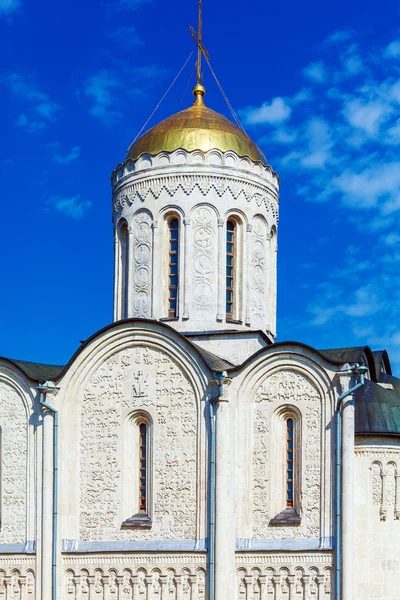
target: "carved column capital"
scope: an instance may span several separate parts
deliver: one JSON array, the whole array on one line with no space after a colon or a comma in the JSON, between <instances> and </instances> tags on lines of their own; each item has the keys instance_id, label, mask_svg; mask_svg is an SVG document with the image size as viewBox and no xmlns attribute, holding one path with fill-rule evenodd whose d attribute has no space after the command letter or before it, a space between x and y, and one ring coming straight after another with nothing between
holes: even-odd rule
<instances>
[{"instance_id":1,"label":"carved column capital","mask_svg":"<svg viewBox=\"0 0 400 600\"><path fill-rule=\"evenodd\" d=\"M247 233L251 233L252 231L252 224L248 223L246 225L246 231Z\"/></svg>"},{"instance_id":2,"label":"carved column capital","mask_svg":"<svg viewBox=\"0 0 400 600\"><path fill-rule=\"evenodd\" d=\"M184 226L186 227L191 225L191 218L189 217L184 217L183 222Z\"/></svg>"},{"instance_id":3,"label":"carved column capital","mask_svg":"<svg viewBox=\"0 0 400 600\"><path fill-rule=\"evenodd\" d=\"M218 218L217 222L217 226L219 227L223 227L224 225L224 219L220 218Z\"/></svg>"}]
</instances>

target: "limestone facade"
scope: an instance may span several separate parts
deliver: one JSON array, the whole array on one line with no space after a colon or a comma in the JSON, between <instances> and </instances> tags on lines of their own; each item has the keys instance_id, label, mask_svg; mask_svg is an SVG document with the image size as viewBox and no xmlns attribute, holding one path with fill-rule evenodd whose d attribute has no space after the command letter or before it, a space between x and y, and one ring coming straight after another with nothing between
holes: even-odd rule
<instances>
[{"instance_id":1,"label":"limestone facade","mask_svg":"<svg viewBox=\"0 0 400 600\"><path fill-rule=\"evenodd\" d=\"M300 343L272 344L276 328L276 240L278 213L278 178L270 168L230 153L176 151L125 162L113 174L113 216L115 239L115 322L89 338L66 366L50 378L34 377L22 365L6 359L0 361L1 524L0 529L0 600L205 600L210 597L210 402L216 409L215 552L215 600L334 600L335 596L335 412L339 394L343 392L343 370L350 368ZM357 436L354 450L355 520L348 526L354 529L356 568L350 575L342 564L342 577L354 577L354 600L397 600L400 581L400 438ZM180 234L178 313L170 319L165 295L168 262L167 225L171 215L179 220ZM236 319L227 319L225 307L227 219L237 223ZM40 405L41 393L58 414L58 461L57 528L53 511L54 440L55 422L53 412ZM141 427L146 424L146 515L140 509ZM288 418L291 423L294 461L290 513L295 522L285 519L288 507ZM215 377L224 370L223 383L219 389ZM377 377L372 364L368 376Z\"/></svg>"}]
</instances>

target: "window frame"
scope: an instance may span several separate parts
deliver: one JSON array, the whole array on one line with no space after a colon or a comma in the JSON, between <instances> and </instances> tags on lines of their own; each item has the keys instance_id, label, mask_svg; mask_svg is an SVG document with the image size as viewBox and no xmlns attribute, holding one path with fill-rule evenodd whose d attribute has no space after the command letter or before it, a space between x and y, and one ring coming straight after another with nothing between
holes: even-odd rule
<instances>
[{"instance_id":1,"label":"window frame","mask_svg":"<svg viewBox=\"0 0 400 600\"><path fill-rule=\"evenodd\" d=\"M243 291L244 280L243 261L244 250L243 229L243 221L241 217L235 213L226 214L224 245L224 257L225 255L223 276L224 278L225 318L227 322L242 323ZM234 225L232 232L233 234L233 242L228 241L228 236L229 232L228 227L229 222ZM231 293L231 312L228 311L228 291ZM233 247L233 251L229 254L227 249L228 243L232 243ZM227 277L231 277L231 285L228 290ZM232 274L228 276L228 268L232 268ZM227 264L230 256L232 265Z\"/></svg>"},{"instance_id":2,"label":"window frame","mask_svg":"<svg viewBox=\"0 0 400 600\"><path fill-rule=\"evenodd\" d=\"M293 522L290 524L299 525L302 512L301 502L302 492L302 468L303 460L302 455L303 451L302 440L302 417L301 412L297 407L290 405L282 405L275 412L271 423L272 431L276 432L276 442L274 437L272 452L272 465L271 480L275 480L276 484L271 500L271 504L272 514L276 515L271 521L270 525L278 525L285 524L285 512L289 510L297 514L298 518L298 522ZM293 420L293 428L292 497L292 504L288 504L288 421Z\"/></svg>"},{"instance_id":3,"label":"window frame","mask_svg":"<svg viewBox=\"0 0 400 600\"><path fill-rule=\"evenodd\" d=\"M150 414L143 410L137 410L130 414L126 420L124 446L124 470L123 493L123 515L133 515L122 522L122 528L149 528L152 526L153 506L153 420ZM140 501L141 483L143 479L141 469L141 435L140 430L143 425L146 426L146 447L145 500L145 507L143 508Z\"/></svg>"}]
</instances>

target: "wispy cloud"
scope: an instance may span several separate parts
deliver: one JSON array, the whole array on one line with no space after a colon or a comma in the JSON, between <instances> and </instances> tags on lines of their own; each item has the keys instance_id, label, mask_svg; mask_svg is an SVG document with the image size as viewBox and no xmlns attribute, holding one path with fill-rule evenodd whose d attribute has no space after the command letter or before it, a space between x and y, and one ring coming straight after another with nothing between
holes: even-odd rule
<instances>
[{"instance_id":1,"label":"wispy cloud","mask_svg":"<svg viewBox=\"0 0 400 600\"><path fill-rule=\"evenodd\" d=\"M291 109L283 97L277 97L272 99L272 101L263 103L260 107L248 107L238 111L245 124L251 125L268 124L276 124L284 122L290 117Z\"/></svg>"},{"instance_id":2,"label":"wispy cloud","mask_svg":"<svg viewBox=\"0 0 400 600\"><path fill-rule=\"evenodd\" d=\"M128 99L133 97L144 96L147 90L156 81L158 81L166 75L167 71L157 65L149 64L149 65L133 67L125 66L118 71L114 71L109 69L100 71L88 77L84 83L82 92L85 97L89 99L90 103L89 111L92 116L100 120L107 125L111 125L119 121L122 117L123 98ZM123 95L116 92L121 89L125 90ZM130 83L130 88L125 84L128 80Z\"/></svg>"},{"instance_id":3,"label":"wispy cloud","mask_svg":"<svg viewBox=\"0 0 400 600\"><path fill-rule=\"evenodd\" d=\"M328 74L327 69L323 61L318 61L310 64L303 69L304 76L315 83L323 83L328 79Z\"/></svg>"},{"instance_id":4,"label":"wispy cloud","mask_svg":"<svg viewBox=\"0 0 400 600\"><path fill-rule=\"evenodd\" d=\"M274 164L283 180L296 176L297 194L312 202L328 202L348 225L358 229L354 234L363 236L368 251L350 247L342 264L342 239L335 268L328 268L322 276L325 280L315 286L316 275L309 269L302 269L307 277L301 284L314 288L313 299L308 305L309 325L322 331L322 326L339 333L351 343L368 343L376 347L386 347L390 352L392 360L400 362L400 350L397 344L400 337L400 280L397 273L400 262L400 236L399 232L400 208L400 78L391 61L400 58L400 39L394 40L384 48L362 48L351 32L335 32L319 49L318 59L304 68L302 74L310 81L304 102L294 102L302 89L283 100L290 109L290 121L283 119L281 123L264 120L264 128L260 132L261 112L249 113L254 117L246 120L247 126L259 135L257 142L268 144L268 155L275 155ZM261 107L270 107L274 100L266 98ZM383 55L389 60L376 60Z\"/></svg>"},{"instance_id":5,"label":"wispy cloud","mask_svg":"<svg viewBox=\"0 0 400 600\"><path fill-rule=\"evenodd\" d=\"M78 158L79 158L80 154L80 146L75 146L71 148L70 152L64 155L56 154L53 157L53 162L54 162L61 165L67 165L69 164Z\"/></svg>"},{"instance_id":6,"label":"wispy cloud","mask_svg":"<svg viewBox=\"0 0 400 600\"><path fill-rule=\"evenodd\" d=\"M325 45L330 45L339 44L347 41L353 38L354 34L355 33L351 30L346 29L344 30L338 30L326 38L325 42Z\"/></svg>"},{"instance_id":7,"label":"wispy cloud","mask_svg":"<svg viewBox=\"0 0 400 600\"><path fill-rule=\"evenodd\" d=\"M110 71L103 70L92 76L87 79L84 86L84 95L91 101L91 105L89 112L95 117L107 123L112 123L119 119L121 115L113 106L113 92L119 85L117 77Z\"/></svg>"},{"instance_id":8,"label":"wispy cloud","mask_svg":"<svg viewBox=\"0 0 400 600\"><path fill-rule=\"evenodd\" d=\"M391 58L396 59L400 58L400 39L396 39L391 42L384 50L384 56L387 58Z\"/></svg>"},{"instance_id":9,"label":"wispy cloud","mask_svg":"<svg viewBox=\"0 0 400 600\"><path fill-rule=\"evenodd\" d=\"M144 5L150 4L154 0L117 0L116 5L120 10L134 10L139 8Z\"/></svg>"},{"instance_id":10,"label":"wispy cloud","mask_svg":"<svg viewBox=\"0 0 400 600\"><path fill-rule=\"evenodd\" d=\"M109 33L109 37L115 41L119 45L123 48L126 49L136 48L144 46L144 42L137 32L136 28L133 26L123 26L114 30Z\"/></svg>"},{"instance_id":11,"label":"wispy cloud","mask_svg":"<svg viewBox=\"0 0 400 600\"><path fill-rule=\"evenodd\" d=\"M17 125L26 128L32 132L42 129L48 124L55 121L60 107L45 93L40 90L34 80L31 76L25 76L17 73L13 73L8 76L6 80L10 89L15 96L24 106L24 110L18 118Z\"/></svg>"},{"instance_id":12,"label":"wispy cloud","mask_svg":"<svg viewBox=\"0 0 400 600\"><path fill-rule=\"evenodd\" d=\"M93 205L89 200L82 200L79 194L72 197L66 197L54 196L48 200L47 204L53 206L55 210L65 215L79 220L83 218L88 209Z\"/></svg>"},{"instance_id":13,"label":"wispy cloud","mask_svg":"<svg viewBox=\"0 0 400 600\"><path fill-rule=\"evenodd\" d=\"M8 15L16 11L20 6L20 1L18 0L0 0L0 16L3 15Z\"/></svg>"}]
</instances>

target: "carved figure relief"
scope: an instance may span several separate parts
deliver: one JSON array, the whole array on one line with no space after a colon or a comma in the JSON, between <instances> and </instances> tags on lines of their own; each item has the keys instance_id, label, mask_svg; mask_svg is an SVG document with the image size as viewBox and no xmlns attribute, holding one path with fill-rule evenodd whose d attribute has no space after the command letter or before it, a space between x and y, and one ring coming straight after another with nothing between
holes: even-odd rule
<instances>
[{"instance_id":1,"label":"carved figure relief","mask_svg":"<svg viewBox=\"0 0 400 600\"><path fill-rule=\"evenodd\" d=\"M256 217L253 222L253 239L251 263L251 323L252 327L264 328L266 319L267 286L266 288L267 265L266 232L266 224L261 218Z\"/></svg>"},{"instance_id":2,"label":"carved figure relief","mask_svg":"<svg viewBox=\"0 0 400 600\"><path fill-rule=\"evenodd\" d=\"M193 212L193 234L194 238L193 259L193 270L194 278L193 301L196 312L207 314L212 310L214 299L215 277L216 272L215 249L215 230L216 218L214 213L207 207L200 207Z\"/></svg>"},{"instance_id":3,"label":"carved figure relief","mask_svg":"<svg viewBox=\"0 0 400 600\"><path fill-rule=\"evenodd\" d=\"M134 248L133 252L134 264L134 280L133 285L134 289L133 300L133 316L140 318L147 318L151 317L151 299L152 277L151 269L152 257L152 232L151 227L152 223L152 219L149 213L144 211L139 213L135 216L134 225Z\"/></svg>"},{"instance_id":4,"label":"carved figure relief","mask_svg":"<svg viewBox=\"0 0 400 600\"><path fill-rule=\"evenodd\" d=\"M114 354L93 373L84 390L81 412L81 458L80 485L81 508L80 519L80 540L143 539L196 539L197 457L197 407L192 387L178 366L164 353L144 346L134 346ZM121 504L123 480L123 453L120 448L122 425L126 416L135 410L154 406L157 436L153 441L153 475L156 482L153 525L151 530L121 530ZM131 513L123 516L129 518Z\"/></svg>"},{"instance_id":5,"label":"carved figure relief","mask_svg":"<svg viewBox=\"0 0 400 600\"><path fill-rule=\"evenodd\" d=\"M0 509L2 511L1 518L0 543L21 543L25 541L26 506L26 487L28 444L27 434L29 430L23 401L15 389L3 381L0 381L0 414L2 465L2 492L3 496Z\"/></svg>"},{"instance_id":6,"label":"carved figure relief","mask_svg":"<svg viewBox=\"0 0 400 600\"><path fill-rule=\"evenodd\" d=\"M292 537L291 529L287 527L269 527L269 520L285 507L285 499L275 513L271 514L271 501L270 478L275 476L278 460L276 446L272 447L270 438L267 434L270 428L271 420L277 408L288 405L295 406L302 415L303 429L302 438L303 453L301 499L302 503L302 524L296 528L296 537L314 538L319 536L321 495L321 400L318 390L305 375L293 370L284 370L275 373L261 381L255 394L254 402L253 441L253 536L257 538L284 537ZM271 453L275 455L271 462Z\"/></svg>"}]
</instances>

